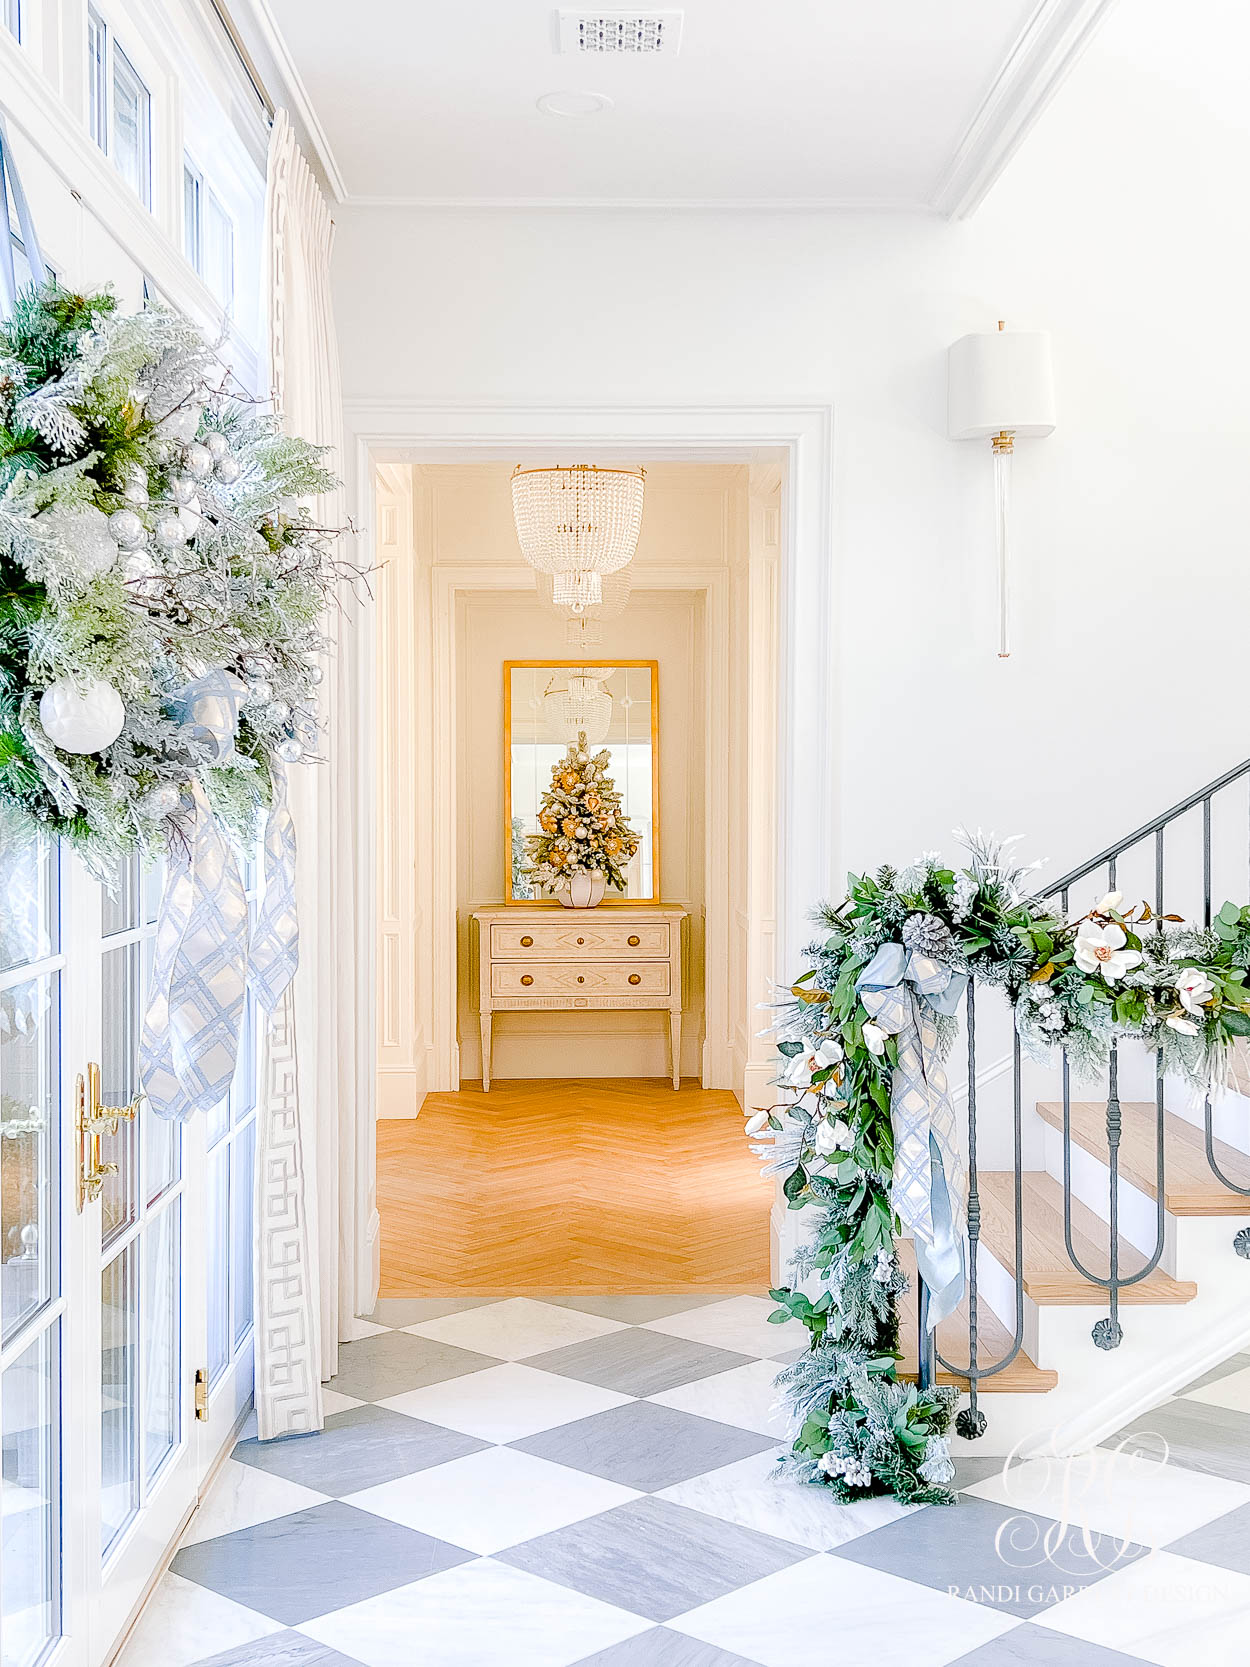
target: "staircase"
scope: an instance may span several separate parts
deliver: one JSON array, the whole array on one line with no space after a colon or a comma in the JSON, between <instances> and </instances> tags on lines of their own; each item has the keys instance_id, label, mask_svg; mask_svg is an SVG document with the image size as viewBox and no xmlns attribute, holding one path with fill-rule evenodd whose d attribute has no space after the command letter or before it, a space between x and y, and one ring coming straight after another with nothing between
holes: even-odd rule
<instances>
[{"instance_id":1,"label":"staircase","mask_svg":"<svg viewBox=\"0 0 1250 1667\"><path fill-rule=\"evenodd\" d=\"M1194 1102L1189 1086L1157 1077L1154 1056L1132 1041L1114 1048L1104 1083L1077 1082L1062 1054L1046 1067L1025 1061L997 991L970 991L967 1005L966 1148L969 1164L969 1288L963 1306L939 1330L933 1374L969 1394L958 1421L955 1449L985 1455L1081 1452L1106 1438L1250 1342L1250 1051L1238 1043L1230 1091L1216 1102ZM1111 889L1206 926L1224 898L1250 899L1250 765L1249 760L1061 879L1048 894L1064 908L1082 912ZM901 1368L916 1376L918 1334L914 1298L903 1324L912 1349Z\"/></svg>"}]
</instances>

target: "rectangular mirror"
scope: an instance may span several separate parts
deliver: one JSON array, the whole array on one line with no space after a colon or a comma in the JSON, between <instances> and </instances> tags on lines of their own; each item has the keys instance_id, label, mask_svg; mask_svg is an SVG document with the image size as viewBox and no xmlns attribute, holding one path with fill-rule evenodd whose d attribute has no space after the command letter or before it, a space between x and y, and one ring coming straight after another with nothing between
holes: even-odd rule
<instances>
[{"instance_id":1,"label":"rectangular mirror","mask_svg":"<svg viewBox=\"0 0 1250 1667\"><path fill-rule=\"evenodd\" d=\"M570 745L585 733L589 756L607 751L605 789L619 796L619 813L638 840L632 855L622 852L618 870L625 883L623 891L609 884L602 902L658 902L658 667L655 661L598 661L592 664L582 661L511 661L504 664L505 844L506 902L558 902L552 890L529 871L533 860L530 841L541 834L559 834L548 811L546 829L539 823L556 768L567 759ZM611 823L609 797L599 813ZM606 837L614 843L619 837L610 826Z\"/></svg>"}]
</instances>

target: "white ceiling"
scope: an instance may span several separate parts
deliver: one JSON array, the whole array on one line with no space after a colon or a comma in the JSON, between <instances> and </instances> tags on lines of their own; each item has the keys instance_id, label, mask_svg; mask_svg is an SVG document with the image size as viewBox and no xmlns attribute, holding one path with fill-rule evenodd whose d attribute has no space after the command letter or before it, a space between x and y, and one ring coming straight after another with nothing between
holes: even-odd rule
<instances>
[{"instance_id":1,"label":"white ceiling","mask_svg":"<svg viewBox=\"0 0 1250 1667\"><path fill-rule=\"evenodd\" d=\"M677 57L562 54L556 51L555 5L528 0L237 0L243 32L267 37L266 59L280 65L281 94L295 107L335 195L343 200L472 205L758 205L867 206L965 212L983 193L1112 0L686 0L682 47ZM611 107L584 119L545 115L535 102L545 94L570 88L607 95Z\"/></svg>"}]
</instances>

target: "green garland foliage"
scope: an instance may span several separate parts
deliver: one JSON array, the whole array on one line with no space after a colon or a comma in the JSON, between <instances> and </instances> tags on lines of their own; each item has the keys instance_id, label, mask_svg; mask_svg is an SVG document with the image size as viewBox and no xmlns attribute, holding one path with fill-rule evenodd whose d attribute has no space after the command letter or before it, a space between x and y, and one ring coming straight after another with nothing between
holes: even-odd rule
<instances>
[{"instance_id":1,"label":"green garland foliage","mask_svg":"<svg viewBox=\"0 0 1250 1667\"><path fill-rule=\"evenodd\" d=\"M856 989L857 980L883 944L894 943L1006 992L1024 1045L1039 1058L1061 1045L1081 1074L1105 1068L1112 1040L1134 1038L1157 1052L1158 1068L1207 1090L1225 1078L1230 1044L1250 1032L1250 908L1225 903L1208 929L1196 931L1112 891L1089 913L1068 920L1028 892L1029 871L1012 864L1002 846L979 835L967 837L972 862L959 872L928 855L905 870L850 877L847 900L818 912L824 935L807 950L808 965L779 1005L778 1038L785 1103L751 1117L746 1126L793 1209L811 1209L811 1226L784 1287L774 1291L776 1321L798 1318L810 1334L809 1354L781 1373L796 1433L785 1467L799 1478L828 1486L845 1502L885 1493L915 1503L953 1503L953 1473L946 1438L958 1396L952 1388L919 1389L898 1379L898 1300L907 1287L894 1247L901 1228L891 1201L894 1152L890 1091L898 1044L874 1024ZM948 1049L957 1024L938 1019L939 1045Z\"/></svg>"},{"instance_id":2,"label":"green garland foliage","mask_svg":"<svg viewBox=\"0 0 1250 1667\"><path fill-rule=\"evenodd\" d=\"M322 637L317 625L332 587L350 571L333 557L333 538L301 504L336 486L320 449L282 434L279 421L228 395L225 373L192 325L160 307L125 315L109 292L83 295L50 284L24 291L0 333L0 802L8 823L66 838L102 868L130 850L159 851L178 836L197 784L239 834L247 838L270 795L270 762L315 751ZM54 684L84 692L96 679L111 685L125 706L122 733L96 753L64 751L42 729L39 697ZM179 709L178 693L210 671L237 676L243 697L233 752L222 759Z\"/></svg>"}]
</instances>

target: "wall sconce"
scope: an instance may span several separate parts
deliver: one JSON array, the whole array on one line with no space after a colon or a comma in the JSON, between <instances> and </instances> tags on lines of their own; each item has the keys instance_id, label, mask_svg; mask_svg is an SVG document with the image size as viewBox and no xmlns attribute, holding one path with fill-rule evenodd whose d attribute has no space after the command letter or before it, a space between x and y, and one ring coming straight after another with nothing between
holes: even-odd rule
<instances>
[{"instance_id":1,"label":"wall sconce","mask_svg":"<svg viewBox=\"0 0 1250 1667\"><path fill-rule=\"evenodd\" d=\"M1008 332L1000 319L997 331L967 334L949 348L948 431L952 440L991 439L994 463L997 560L999 658L1010 655L1009 559L1011 462L1016 438L1048 436L1055 428L1054 390L1049 332Z\"/></svg>"}]
</instances>

